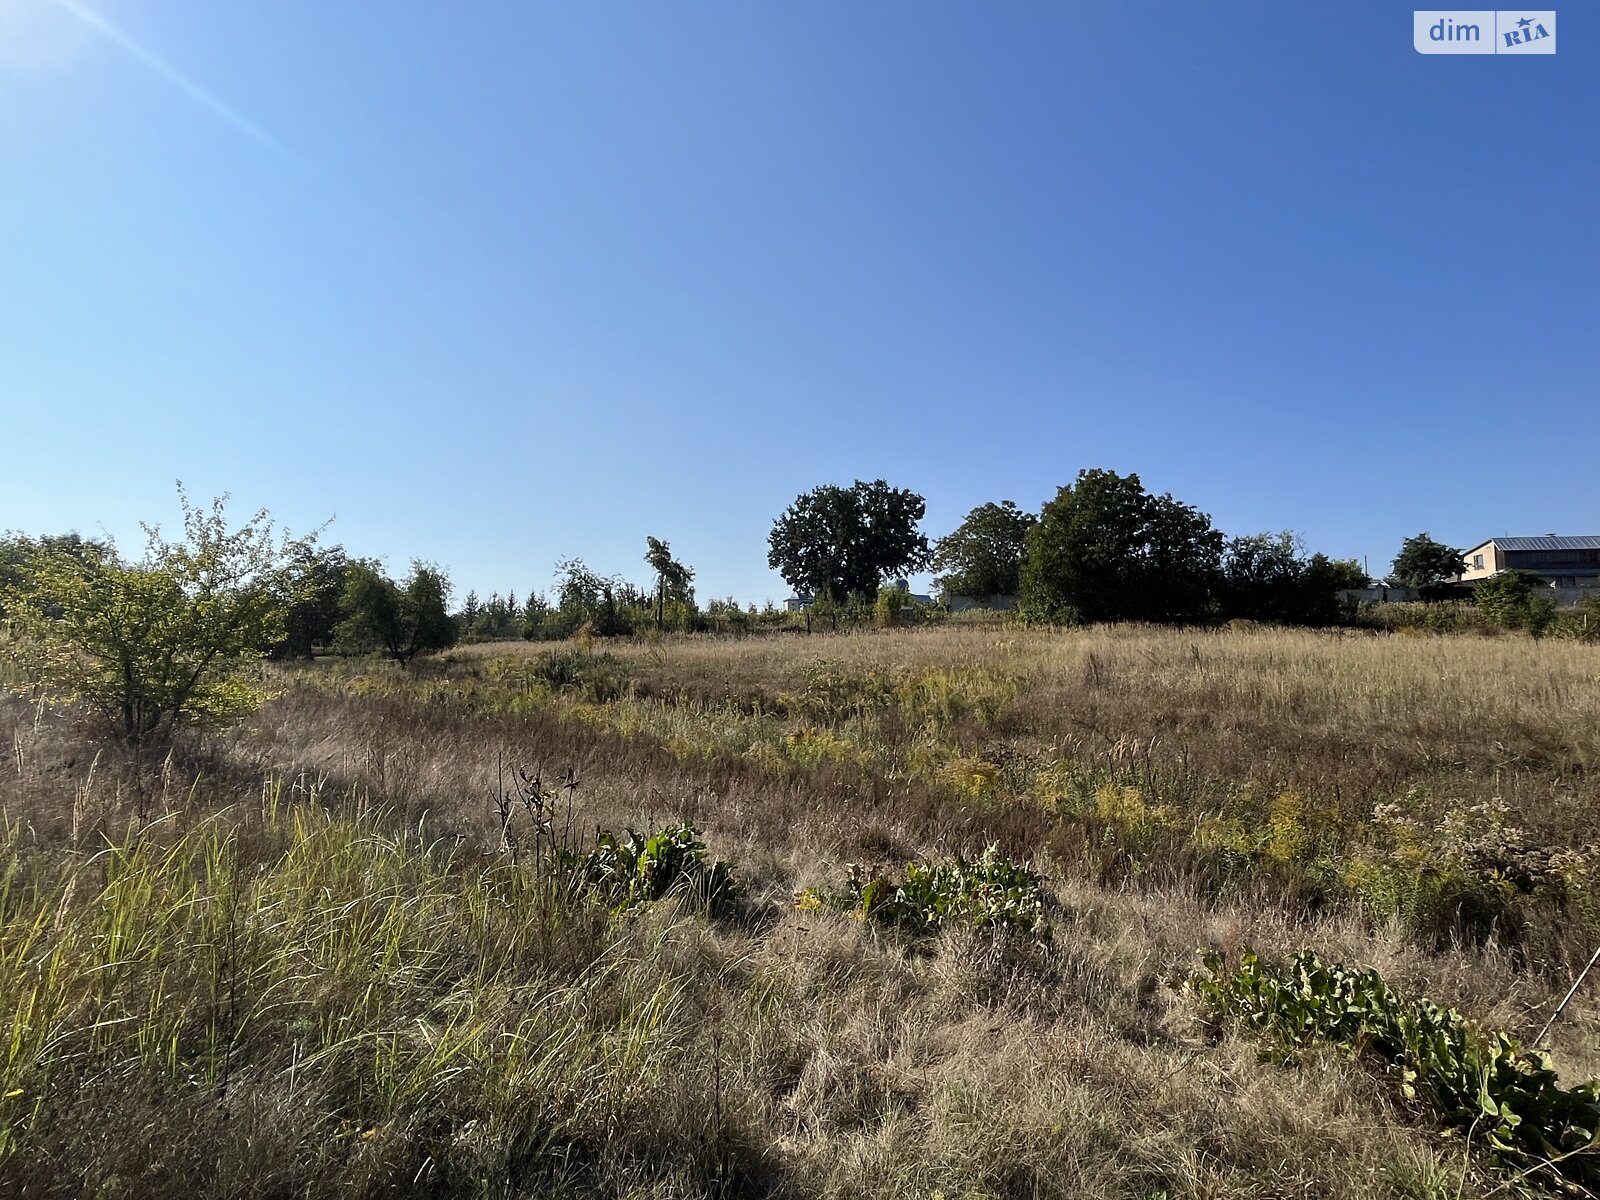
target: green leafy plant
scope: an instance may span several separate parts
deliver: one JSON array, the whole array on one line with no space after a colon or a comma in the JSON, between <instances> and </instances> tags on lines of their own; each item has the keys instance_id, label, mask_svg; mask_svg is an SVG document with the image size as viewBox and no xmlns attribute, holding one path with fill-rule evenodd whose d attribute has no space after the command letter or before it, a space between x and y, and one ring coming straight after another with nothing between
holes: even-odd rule
<instances>
[{"instance_id":1,"label":"green leafy plant","mask_svg":"<svg viewBox=\"0 0 1600 1200\"><path fill-rule=\"evenodd\" d=\"M738 895L729 863L711 859L693 824L685 823L644 835L629 828L621 839L609 831L598 834L595 847L576 866L578 875L616 907L628 908L671 895L685 895L713 911L727 907Z\"/></svg>"},{"instance_id":2,"label":"green leafy plant","mask_svg":"<svg viewBox=\"0 0 1600 1200\"><path fill-rule=\"evenodd\" d=\"M874 624L881 628L889 628L907 623L906 618L914 609L906 591L896 586L887 586L879 589L873 607L873 616Z\"/></svg>"},{"instance_id":3,"label":"green leafy plant","mask_svg":"<svg viewBox=\"0 0 1600 1200\"><path fill-rule=\"evenodd\" d=\"M513 865L528 868L535 879L554 882L557 892L571 898L585 890L593 891L614 908L627 909L674 894L688 897L709 911L725 908L738 897L730 863L710 859L694 825L686 822L667 826L647 836L629 828L621 839L610 831L597 831L593 847L585 852L573 826L573 797L580 785L572 770L550 782L521 768L513 768L509 775L501 763L499 788L491 800L501 830L501 847Z\"/></svg>"},{"instance_id":4,"label":"green leafy plant","mask_svg":"<svg viewBox=\"0 0 1600 1200\"><path fill-rule=\"evenodd\" d=\"M900 880L863 870L858 864L848 864L844 884L837 890L808 888L797 894L796 905L803 909L830 908L916 934L930 934L948 926L961 925L980 930L1001 930L1023 933L1043 942L1050 940L1051 934L1041 876L1001 854L997 845L991 845L974 861L959 855L932 862L908 863Z\"/></svg>"},{"instance_id":5,"label":"green leafy plant","mask_svg":"<svg viewBox=\"0 0 1600 1200\"><path fill-rule=\"evenodd\" d=\"M1600 1080L1563 1089L1548 1054L1525 1050L1505 1033L1479 1031L1458 1012L1425 999L1403 999L1376 972L1327 963L1309 949L1296 956L1283 973L1272 971L1252 952L1245 951L1237 968L1229 970L1215 951L1204 956L1207 973L1194 979L1195 991L1216 1016L1237 1019L1287 1051L1327 1041L1349 1054L1377 1061L1396 1080L1401 1094L1451 1124L1466 1127L1503 1163L1521 1169L1548 1170L1587 1188L1600 1183Z\"/></svg>"}]
</instances>

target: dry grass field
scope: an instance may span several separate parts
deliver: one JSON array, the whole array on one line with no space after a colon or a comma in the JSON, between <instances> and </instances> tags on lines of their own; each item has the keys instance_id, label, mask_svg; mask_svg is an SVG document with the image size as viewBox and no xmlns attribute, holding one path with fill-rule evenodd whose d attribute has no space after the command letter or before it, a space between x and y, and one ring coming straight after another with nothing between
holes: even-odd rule
<instances>
[{"instance_id":1,"label":"dry grass field","mask_svg":"<svg viewBox=\"0 0 1600 1200\"><path fill-rule=\"evenodd\" d=\"M1526 639L1115 627L1065 632L957 624L903 631L551 645L484 643L402 670L339 660L269 670L278 696L239 729L193 740L143 768L91 746L63 715L4 697L0 909L0 1193L9 1196L233 1196L1428 1197L1507 1195L1513 1181L1470 1130L1436 1120L1367 1059L1317 1045L1286 1056L1204 1011L1191 984L1202 948L1277 961L1307 946L1530 1043L1600 938L1594 811L1600 798L1600 646ZM821 905L795 906L797 892L837 888L851 862L872 873L993 845L1045 877L1049 942L951 924L921 937ZM688 895L628 906L560 886L551 845L593 847L595 830L652 829L687 820L734 873L738 899L713 911ZM1600 980L1589 980L1547 1039L1566 1083L1600 1075ZM495 807L521 769L541 777L551 808Z\"/></svg>"}]
</instances>

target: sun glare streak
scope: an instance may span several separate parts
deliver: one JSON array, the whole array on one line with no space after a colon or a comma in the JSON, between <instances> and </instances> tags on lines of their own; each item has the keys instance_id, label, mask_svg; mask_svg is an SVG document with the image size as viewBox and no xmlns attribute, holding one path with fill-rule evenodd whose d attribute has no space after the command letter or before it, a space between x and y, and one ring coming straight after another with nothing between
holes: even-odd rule
<instances>
[{"instance_id":1,"label":"sun glare streak","mask_svg":"<svg viewBox=\"0 0 1600 1200\"><path fill-rule=\"evenodd\" d=\"M401 266L411 278L415 267L403 265L402 248L415 244L409 230L386 211L310 160L301 156L260 126L157 55L116 24L79 0L38 0L64 10L94 35L103 37L231 127L271 153L290 170L311 203L371 260L383 262L390 270ZM0 0L0 8L12 1Z\"/></svg>"},{"instance_id":2,"label":"sun glare streak","mask_svg":"<svg viewBox=\"0 0 1600 1200\"><path fill-rule=\"evenodd\" d=\"M108 19L76 0L51 0L59 7L67 11L94 31L114 43L146 67L208 109L219 118L283 158L302 168L308 166L301 159L265 130L222 101L152 52Z\"/></svg>"}]
</instances>

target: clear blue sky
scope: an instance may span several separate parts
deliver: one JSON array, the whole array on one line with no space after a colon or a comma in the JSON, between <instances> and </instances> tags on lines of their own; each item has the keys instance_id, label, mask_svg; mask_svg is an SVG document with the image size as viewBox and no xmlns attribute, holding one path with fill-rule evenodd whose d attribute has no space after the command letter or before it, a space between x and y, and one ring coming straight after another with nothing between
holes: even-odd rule
<instances>
[{"instance_id":1,"label":"clear blue sky","mask_svg":"<svg viewBox=\"0 0 1600 1200\"><path fill-rule=\"evenodd\" d=\"M1086 465L1125 470L1208 511L1228 533L1293 528L1314 548L1386 565L1402 537L1422 529L1464 546L1495 534L1600 533L1600 21L1593 3L1560 9L1560 52L1553 57L1418 56L1409 9L1390 4L662 3L179 2L175 0L0 0L0 528L108 530L132 546L140 519L175 520L174 479L303 528L338 515L328 537L401 568L415 555L447 566L461 592L547 587L558 556L645 580L644 536L663 536L698 572L699 593L761 600L787 592L764 562L770 522L801 490L876 476L923 492L934 537L986 499L1037 506Z\"/></svg>"}]
</instances>

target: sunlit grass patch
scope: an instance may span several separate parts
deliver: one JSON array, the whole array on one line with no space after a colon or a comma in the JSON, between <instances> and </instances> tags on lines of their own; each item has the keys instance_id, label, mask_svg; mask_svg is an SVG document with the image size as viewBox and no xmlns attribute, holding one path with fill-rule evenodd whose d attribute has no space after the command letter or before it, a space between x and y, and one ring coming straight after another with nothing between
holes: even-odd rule
<instances>
[{"instance_id":1,"label":"sunlit grass patch","mask_svg":"<svg viewBox=\"0 0 1600 1200\"><path fill-rule=\"evenodd\" d=\"M130 827L64 870L20 855L16 824L6 830L7 869L0 891L0 1011L10 1032L0 1064L0 1178L32 1139L53 1137L94 1082L116 1077L172 1098L207 1097L221 1106L271 1091L298 1098L302 1138L333 1138L361 1130L354 1143L378 1141L417 1169L480 1171L494 1161L511 1163L650 1123L681 1053L684 980L649 966L612 907L685 889L715 904L731 890L726 864L708 862L691 830L603 843L580 872L597 890L573 894L502 859L483 859L389 823L380 812L352 818L303 804L224 812Z\"/></svg>"}]
</instances>

